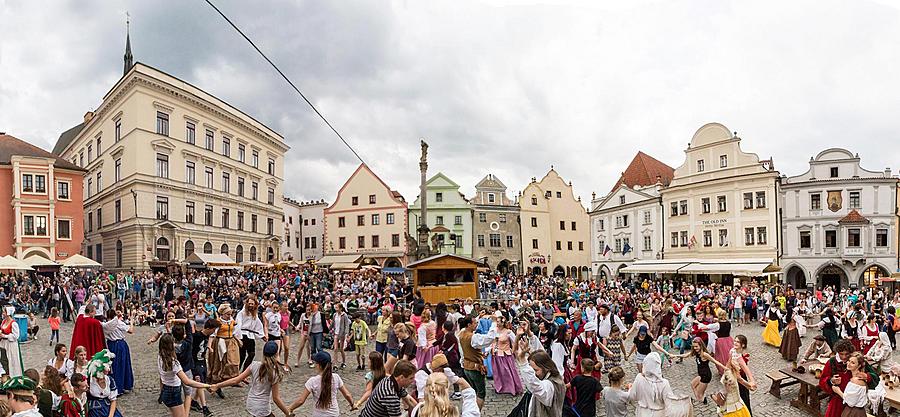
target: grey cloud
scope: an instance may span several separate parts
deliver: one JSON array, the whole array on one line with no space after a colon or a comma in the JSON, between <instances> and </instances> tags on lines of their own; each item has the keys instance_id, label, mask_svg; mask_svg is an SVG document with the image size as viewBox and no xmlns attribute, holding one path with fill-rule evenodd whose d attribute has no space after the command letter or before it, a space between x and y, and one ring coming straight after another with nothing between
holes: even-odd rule
<instances>
[{"instance_id":1,"label":"grey cloud","mask_svg":"<svg viewBox=\"0 0 900 417\"><path fill-rule=\"evenodd\" d=\"M431 145L431 173L444 172L470 192L486 171L499 175L512 191L521 190L531 177L542 177L552 163L586 201L592 192L605 193L639 149L677 168L683 161L683 151L696 128L709 121L721 121L744 137L744 150L775 158L776 166L789 176L803 171L809 157L828 146L843 146L861 154L864 166L877 170L892 165L900 156L896 146L900 82L897 76L900 17L892 2L833 1L823 8L819 2L717 2L689 5L650 1L608 4L526 5L502 2L432 2L302 1L244 2L220 0L216 2L267 52L341 131L382 178L412 202L417 194L418 138L425 137ZM8 2L0 4L0 17L16 35L0 40L0 128L49 149L60 132L78 122L120 76L126 9L133 15L132 40L136 59L178 76L235 105L283 134L292 148L286 159L286 194L299 199L331 199L356 166L356 160L265 62L202 1L65 2L52 9L34 2Z\"/></svg>"}]
</instances>

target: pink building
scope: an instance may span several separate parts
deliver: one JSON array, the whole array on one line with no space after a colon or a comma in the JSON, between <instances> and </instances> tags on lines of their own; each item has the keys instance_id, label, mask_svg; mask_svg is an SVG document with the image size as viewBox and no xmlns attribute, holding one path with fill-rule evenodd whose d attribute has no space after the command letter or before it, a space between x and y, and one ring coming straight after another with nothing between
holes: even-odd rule
<instances>
[{"instance_id":1,"label":"pink building","mask_svg":"<svg viewBox=\"0 0 900 417\"><path fill-rule=\"evenodd\" d=\"M84 234L83 225L83 180L84 170L44 150L0 131L0 230L0 256L11 255L21 259L37 254L51 260L60 261L80 252Z\"/></svg>"}]
</instances>

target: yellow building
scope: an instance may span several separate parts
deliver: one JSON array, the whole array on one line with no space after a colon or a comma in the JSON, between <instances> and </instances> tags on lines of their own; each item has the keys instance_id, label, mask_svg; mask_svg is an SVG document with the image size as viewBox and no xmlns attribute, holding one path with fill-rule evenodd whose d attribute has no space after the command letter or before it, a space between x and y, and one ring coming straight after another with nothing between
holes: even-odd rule
<instances>
[{"instance_id":1,"label":"yellow building","mask_svg":"<svg viewBox=\"0 0 900 417\"><path fill-rule=\"evenodd\" d=\"M334 269L354 269L362 264L367 265L377 265L384 268L401 268L405 266L408 245L407 238L407 216L408 204L400 194L389 187L365 164L361 164L339 190L333 204L325 209L325 256L316 264Z\"/></svg>"},{"instance_id":2,"label":"yellow building","mask_svg":"<svg viewBox=\"0 0 900 417\"><path fill-rule=\"evenodd\" d=\"M133 65L126 58L126 73L103 98L96 110L85 115L84 122L63 133L54 148L54 153L87 170L84 189L85 235L85 254L112 269L145 269L165 266L169 261L183 260L193 253L222 253L239 262L278 260L280 248L284 155L288 148L281 135L244 113L201 89L159 70L140 63Z\"/></svg>"},{"instance_id":3,"label":"yellow building","mask_svg":"<svg viewBox=\"0 0 900 417\"><path fill-rule=\"evenodd\" d=\"M720 123L709 123L697 130L688 147L684 164L677 168L670 186L661 190L665 241L661 260L640 261L621 271L626 273L677 274L693 277L700 281L732 283L734 277L762 276L771 269L766 269L776 261L779 235L778 210L778 175L771 160L761 160L757 155L740 150L741 139Z\"/></svg>"},{"instance_id":4,"label":"yellow building","mask_svg":"<svg viewBox=\"0 0 900 417\"><path fill-rule=\"evenodd\" d=\"M590 275L589 216L579 197L575 197L571 183L566 183L553 168L539 181L533 178L523 191L519 200L521 228L521 241L523 256L524 271L538 275L552 274L587 279Z\"/></svg>"}]
</instances>

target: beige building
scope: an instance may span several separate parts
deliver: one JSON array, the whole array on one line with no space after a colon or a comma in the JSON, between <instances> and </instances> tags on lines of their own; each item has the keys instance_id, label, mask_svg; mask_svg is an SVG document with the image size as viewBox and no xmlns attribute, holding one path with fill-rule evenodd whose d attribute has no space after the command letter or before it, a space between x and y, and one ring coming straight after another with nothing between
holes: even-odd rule
<instances>
[{"instance_id":1,"label":"beige building","mask_svg":"<svg viewBox=\"0 0 900 417\"><path fill-rule=\"evenodd\" d=\"M706 281L731 283L734 277L761 276L770 271L769 266L777 261L777 247L779 238L778 175L771 160L760 160L757 155L745 152L740 148L741 139L720 123L709 123L697 130L688 147L684 164L677 168L670 186L661 190L665 241L661 260L636 262L620 272L635 273L678 274Z\"/></svg>"},{"instance_id":2,"label":"beige building","mask_svg":"<svg viewBox=\"0 0 900 417\"><path fill-rule=\"evenodd\" d=\"M585 279L590 276L590 266L589 216L579 197L575 196L571 183L566 183L552 167L549 172L539 181L534 178L524 189L519 200L521 228L521 238L524 272L543 275L552 274Z\"/></svg>"},{"instance_id":3,"label":"beige building","mask_svg":"<svg viewBox=\"0 0 900 417\"><path fill-rule=\"evenodd\" d=\"M403 196L389 187L365 164L360 165L338 192L333 204L324 210L325 226L325 256L316 264L334 269L354 269L361 265L377 265L384 268L401 268L406 266L408 205Z\"/></svg>"},{"instance_id":4,"label":"beige building","mask_svg":"<svg viewBox=\"0 0 900 417\"><path fill-rule=\"evenodd\" d=\"M112 269L145 269L164 266L167 262L183 260L192 253L222 253L239 262L276 260L280 258L284 155L288 148L281 135L244 113L201 89L157 69L139 63L132 66L126 56L126 73L103 98L96 110L85 115L84 122L63 133L54 148L54 153L87 170L84 187L85 253Z\"/></svg>"}]
</instances>

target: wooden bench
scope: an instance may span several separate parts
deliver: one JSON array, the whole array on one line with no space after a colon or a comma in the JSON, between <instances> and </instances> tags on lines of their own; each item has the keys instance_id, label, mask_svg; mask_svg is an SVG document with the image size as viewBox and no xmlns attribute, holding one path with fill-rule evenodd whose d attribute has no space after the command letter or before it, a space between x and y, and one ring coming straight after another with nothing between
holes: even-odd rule
<instances>
[{"instance_id":1,"label":"wooden bench","mask_svg":"<svg viewBox=\"0 0 900 417\"><path fill-rule=\"evenodd\" d=\"M769 393L775 397L781 399L781 388L793 385L798 384L798 380L778 370L774 370L765 374L772 382Z\"/></svg>"}]
</instances>

